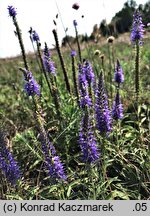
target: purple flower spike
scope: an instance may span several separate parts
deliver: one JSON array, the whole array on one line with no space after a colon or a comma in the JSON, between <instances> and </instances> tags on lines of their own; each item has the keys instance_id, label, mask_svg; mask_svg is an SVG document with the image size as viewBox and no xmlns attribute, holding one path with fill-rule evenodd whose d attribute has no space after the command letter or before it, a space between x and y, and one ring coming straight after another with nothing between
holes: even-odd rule
<instances>
[{"instance_id":1,"label":"purple flower spike","mask_svg":"<svg viewBox=\"0 0 150 216\"><path fill-rule=\"evenodd\" d=\"M74 50L71 51L71 55L72 57L76 56L76 51Z\"/></svg>"},{"instance_id":2,"label":"purple flower spike","mask_svg":"<svg viewBox=\"0 0 150 216\"><path fill-rule=\"evenodd\" d=\"M134 44L138 41L141 46L142 44L142 42L144 30L143 28L144 26L142 22L142 18L140 13L139 10L136 10L134 13L133 17L133 21L131 35L131 40L133 43Z\"/></svg>"},{"instance_id":3,"label":"purple flower spike","mask_svg":"<svg viewBox=\"0 0 150 216\"><path fill-rule=\"evenodd\" d=\"M48 72L54 75L55 77L56 73L56 69L53 61L52 61L48 59L44 56L43 59L43 63L46 70Z\"/></svg>"},{"instance_id":4,"label":"purple flower spike","mask_svg":"<svg viewBox=\"0 0 150 216\"><path fill-rule=\"evenodd\" d=\"M91 82L93 84L95 84L95 76L90 62L89 61L85 61L85 64L83 68L86 78L90 86Z\"/></svg>"},{"instance_id":5,"label":"purple flower spike","mask_svg":"<svg viewBox=\"0 0 150 216\"><path fill-rule=\"evenodd\" d=\"M51 56L50 50L49 49L46 43L45 42L44 52L43 50L44 56L46 56L48 58L52 57Z\"/></svg>"},{"instance_id":6,"label":"purple flower spike","mask_svg":"<svg viewBox=\"0 0 150 216\"><path fill-rule=\"evenodd\" d=\"M45 43L44 53L43 51L44 54L43 59L43 63L46 71L54 75L55 77L56 73L56 69L54 63L51 59L51 55L49 50L46 44Z\"/></svg>"},{"instance_id":7,"label":"purple flower spike","mask_svg":"<svg viewBox=\"0 0 150 216\"><path fill-rule=\"evenodd\" d=\"M50 178L52 178L54 180L66 180L67 178L64 172L64 168L62 162L60 160L59 156L55 155L57 156L53 156L47 155L49 156L44 155L46 156L45 159L45 164L49 174Z\"/></svg>"},{"instance_id":8,"label":"purple flower spike","mask_svg":"<svg viewBox=\"0 0 150 216\"><path fill-rule=\"evenodd\" d=\"M55 181L56 180L66 180L67 178L64 172L64 168L62 162L60 160L59 156L56 155L56 151L54 146L52 145L47 136L46 131L45 134L41 133L39 137L41 144L42 142L42 147L43 153L45 157L45 162L46 168L49 174L50 178L51 178Z\"/></svg>"},{"instance_id":9,"label":"purple flower spike","mask_svg":"<svg viewBox=\"0 0 150 216\"><path fill-rule=\"evenodd\" d=\"M73 24L75 28L77 25L78 25L76 20L73 20Z\"/></svg>"},{"instance_id":10,"label":"purple flower spike","mask_svg":"<svg viewBox=\"0 0 150 216\"><path fill-rule=\"evenodd\" d=\"M113 103L112 112L112 117L116 120L123 118L123 109L120 98L119 92L118 90L115 98L115 99Z\"/></svg>"},{"instance_id":11,"label":"purple flower spike","mask_svg":"<svg viewBox=\"0 0 150 216\"><path fill-rule=\"evenodd\" d=\"M32 31L32 35L33 41L37 42L40 41L39 35L38 35L36 31L34 31L36 30Z\"/></svg>"},{"instance_id":12,"label":"purple flower spike","mask_svg":"<svg viewBox=\"0 0 150 216\"><path fill-rule=\"evenodd\" d=\"M82 119L80 124L79 141L80 146L82 153L82 158L84 162L94 163L99 157L98 151L96 143L96 139L94 135L93 127L92 123L92 119L91 115L89 118L88 113L84 113L84 115Z\"/></svg>"},{"instance_id":13,"label":"purple flower spike","mask_svg":"<svg viewBox=\"0 0 150 216\"><path fill-rule=\"evenodd\" d=\"M8 180L12 185L15 185L17 180L20 179L21 175L20 174L19 168L16 161L13 158L11 154L8 150L8 149L3 150L5 151L4 155L2 155L1 151L0 154L0 170L1 168L4 174Z\"/></svg>"},{"instance_id":14,"label":"purple flower spike","mask_svg":"<svg viewBox=\"0 0 150 216\"><path fill-rule=\"evenodd\" d=\"M124 76L122 68L118 59L117 58L117 63L115 72L114 77L115 82L119 83L119 84L124 82Z\"/></svg>"},{"instance_id":15,"label":"purple flower spike","mask_svg":"<svg viewBox=\"0 0 150 216\"><path fill-rule=\"evenodd\" d=\"M92 102L88 92L88 81L87 83L85 72L82 65L80 63L79 66L79 72L78 79L79 85L78 83L79 88L80 98L80 105L83 110L86 106L89 107L92 105Z\"/></svg>"},{"instance_id":16,"label":"purple flower spike","mask_svg":"<svg viewBox=\"0 0 150 216\"><path fill-rule=\"evenodd\" d=\"M27 77L25 78L25 82L26 82L24 86L24 88L26 92L28 95L28 96L32 96L36 94L36 95L40 96L40 87L36 81L33 77L32 73L26 70Z\"/></svg>"},{"instance_id":17,"label":"purple flower spike","mask_svg":"<svg viewBox=\"0 0 150 216\"><path fill-rule=\"evenodd\" d=\"M95 105L96 115L97 127L99 131L106 134L111 131L111 117L110 112L108 106L108 100L107 96L105 92L103 78L101 73L99 79L98 87L96 91L96 101Z\"/></svg>"},{"instance_id":18,"label":"purple flower spike","mask_svg":"<svg viewBox=\"0 0 150 216\"><path fill-rule=\"evenodd\" d=\"M14 159L12 155L9 151L6 146L5 136L3 132L0 131L0 168L3 172L5 176L12 185L15 185L18 179L19 180L21 177L21 173L19 167L17 163Z\"/></svg>"},{"instance_id":19,"label":"purple flower spike","mask_svg":"<svg viewBox=\"0 0 150 216\"><path fill-rule=\"evenodd\" d=\"M16 9L12 6L8 6L8 8L7 8L9 12L10 17L14 17L13 18L17 15Z\"/></svg>"},{"instance_id":20,"label":"purple flower spike","mask_svg":"<svg viewBox=\"0 0 150 216\"><path fill-rule=\"evenodd\" d=\"M53 168L55 173L57 173L59 179L60 178L66 180L67 177L66 176L64 172L64 168L63 165L60 160L59 156L55 156L52 158Z\"/></svg>"},{"instance_id":21,"label":"purple flower spike","mask_svg":"<svg viewBox=\"0 0 150 216\"><path fill-rule=\"evenodd\" d=\"M35 80L33 79L32 79L27 82L26 83L24 87L26 92L27 92L28 96L33 96L35 94L39 96L40 96L40 93L39 86Z\"/></svg>"}]
</instances>

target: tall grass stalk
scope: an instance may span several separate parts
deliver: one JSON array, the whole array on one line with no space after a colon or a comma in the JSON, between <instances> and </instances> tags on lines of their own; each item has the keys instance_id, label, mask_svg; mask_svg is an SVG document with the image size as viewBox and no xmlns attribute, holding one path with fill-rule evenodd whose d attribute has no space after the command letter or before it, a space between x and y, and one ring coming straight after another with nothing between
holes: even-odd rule
<instances>
[{"instance_id":1,"label":"tall grass stalk","mask_svg":"<svg viewBox=\"0 0 150 216\"><path fill-rule=\"evenodd\" d=\"M79 94L78 90L77 77L76 72L75 61L75 57L72 53L71 55L72 63L72 73L74 88L74 96L75 94L77 101L78 106L79 104Z\"/></svg>"},{"instance_id":2,"label":"tall grass stalk","mask_svg":"<svg viewBox=\"0 0 150 216\"><path fill-rule=\"evenodd\" d=\"M108 42L108 49L109 63L109 71L108 75L109 74L108 79L107 83L108 81L109 90L108 95L110 96L111 102L112 100L112 67L111 52L110 45Z\"/></svg>"},{"instance_id":3,"label":"tall grass stalk","mask_svg":"<svg viewBox=\"0 0 150 216\"><path fill-rule=\"evenodd\" d=\"M74 25L76 37L77 44L78 50L79 60L82 64L82 60L81 51L79 39L77 27L78 26Z\"/></svg>"},{"instance_id":4,"label":"tall grass stalk","mask_svg":"<svg viewBox=\"0 0 150 216\"><path fill-rule=\"evenodd\" d=\"M68 77L66 68L63 58L59 44L58 37L56 30L55 29L52 31L53 33L56 45L56 49L59 57L62 69L64 77L64 79L66 86L67 91L71 94L71 89Z\"/></svg>"},{"instance_id":5,"label":"tall grass stalk","mask_svg":"<svg viewBox=\"0 0 150 216\"><path fill-rule=\"evenodd\" d=\"M137 39L135 47L135 87L136 99L137 107L138 109L139 99L140 85L140 66L139 68L140 60L140 49L139 42Z\"/></svg>"},{"instance_id":6,"label":"tall grass stalk","mask_svg":"<svg viewBox=\"0 0 150 216\"><path fill-rule=\"evenodd\" d=\"M13 18L13 22L16 28L16 32L18 37L18 39L20 46L21 50L24 63L25 69L28 70L29 70L29 68L26 55L25 48L23 43L22 34L17 20L16 15L15 17L11 17ZM25 76L27 75L25 74L24 74Z\"/></svg>"},{"instance_id":7,"label":"tall grass stalk","mask_svg":"<svg viewBox=\"0 0 150 216\"><path fill-rule=\"evenodd\" d=\"M66 37L65 36L66 40L66 41L71 51L73 49L70 42L69 42L67 33L67 29L65 27L62 17L61 12L58 5L57 1L55 0L55 2L58 12L61 22L64 32Z\"/></svg>"},{"instance_id":8,"label":"tall grass stalk","mask_svg":"<svg viewBox=\"0 0 150 216\"><path fill-rule=\"evenodd\" d=\"M51 74L49 74L52 88L52 94L56 110L58 118L59 119L61 120L62 116L61 118L60 105L60 101L59 94L57 86L57 81L56 77L52 77Z\"/></svg>"}]
</instances>

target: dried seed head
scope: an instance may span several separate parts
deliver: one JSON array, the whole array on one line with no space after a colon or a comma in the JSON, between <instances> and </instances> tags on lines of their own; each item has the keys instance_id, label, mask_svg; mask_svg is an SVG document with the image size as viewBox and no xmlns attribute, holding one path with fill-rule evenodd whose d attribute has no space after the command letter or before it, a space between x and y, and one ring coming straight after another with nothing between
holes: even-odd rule
<instances>
[{"instance_id":1,"label":"dried seed head","mask_svg":"<svg viewBox=\"0 0 150 216\"><path fill-rule=\"evenodd\" d=\"M101 53L100 50L95 50L94 53L94 55L99 56L100 56Z\"/></svg>"},{"instance_id":2,"label":"dried seed head","mask_svg":"<svg viewBox=\"0 0 150 216\"><path fill-rule=\"evenodd\" d=\"M116 39L112 36L111 36L107 38L107 42L110 43L114 43L112 42Z\"/></svg>"},{"instance_id":3,"label":"dried seed head","mask_svg":"<svg viewBox=\"0 0 150 216\"><path fill-rule=\"evenodd\" d=\"M101 54L100 57L102 60L103 60L105 56L103 55L105 54Z\"/></svg>"},{"instance_id":4,"label":"dried seed head","mask_svg":"<svg viewBox=\"0 0 150 216\"><path fill-rule=\"evenodd\" d=\"M80 6L79 5L78 3L74 3L72 6L73 9L78 10Z\"/></svg>"}]
</instances>

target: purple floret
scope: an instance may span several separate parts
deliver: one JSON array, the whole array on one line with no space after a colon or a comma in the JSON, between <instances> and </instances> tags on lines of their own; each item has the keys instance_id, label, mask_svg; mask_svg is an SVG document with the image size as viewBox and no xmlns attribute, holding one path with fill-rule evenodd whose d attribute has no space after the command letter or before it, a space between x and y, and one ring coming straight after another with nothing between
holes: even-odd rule
<instances>
[{"instance_id":1,"label":"purple floret","mask_svg":"<svg viewBox=\"0 0 150 216\"><path fill-rule=\"evenodd\" d=\"M75 28L77 25L78 25L76 20L73 20L73 24Z\"/></svg>"},{"instance_id":2,"label":"purple floret","mask_svg":"<svg viewBox=\"0 0 150 216\"><path fill-rule=\"evenodd\" d=\"M49 59L45 56L43 58L43 63L46 71L54 75L55 77L56 73L56 69L53 61Z\"/></svg>"},{"instance_id":3,"label":"purple floret","mask_svg":"<svg viewBox=\"0 0 150 216\"><path fill-rule=\"evenodd\" d=\"M117 58L117 63L115 71L114 78L115 82L117 82L119 84L124 82L124 76L122 68L118 59Z\"/></svg>"},{"instance_id":4,"label":"purple floret","mask_svg":"<svg viewBox=\"0 0 150 216\"><path fill-rule=\"evenodd\" d=\"M71 55L72 57L76 56L76 51L74 50L71 51Z\"/></svg>"},{"instance_id":5,"label":"purple floret","mask_svg":"<svg viewBox=\"0 0 150 216\"><path fill-rule=\"evenodd\" d=\"M41 40L40 39L39 36L35 30L33 31L32 32L32 37L33 41L37 42Z\"/></svg>"},{"instance_id":6,"label":"purple floret","mask_svg":"<svg viewBox=\"0 0 150 216\"><path fill-rule=\"evenodd\" d=\"M36 95L40 96L40 87L39 85L34 78L31 72L30 72L26 70L24 71L26 71L26 75L24 88L28 96L32 96L36 94Z\"/></svg>"},{"instance_id":7,"label":"purple floret","mask_svg":"<svg viewBox=\"0 0 150 216\"><path fill-rule=\"evenodd\" d=\"M9 16L14 18L17 14L16 9L12 6L8 6L8 8L7 8L9 12Z\"/></svg>"}]
</instances>

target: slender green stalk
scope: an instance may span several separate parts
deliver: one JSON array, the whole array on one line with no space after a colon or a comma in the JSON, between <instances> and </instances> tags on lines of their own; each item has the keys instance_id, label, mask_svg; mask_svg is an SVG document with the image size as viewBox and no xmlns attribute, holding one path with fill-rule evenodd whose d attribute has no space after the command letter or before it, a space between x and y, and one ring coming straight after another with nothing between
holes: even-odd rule
<instances>
[{"instance_id":1,"label":"slender green stalk","mask_svg":"<svg viewBox=\"0 0 150 216\"><path fill-rule=\"evenodd\" d=\"M103 54L101 55L100 55L102 66L104 77L104 81L106 77L105 76L105 69L104 58L104 54Z\"/></svg>"},{"instance_id":2,"label":"slender green stalk","mask_svg":"<svg viewBox=\"0 0 150 216\"><path fill-rule=\"evenodd\" d=\"M76 38L78 49L79 59L82 64L81 50L79 40L78 33L76 25L75 27Z\"/></svg>"},{"instance_id":3,"label":"slender green stalk","mask_svg":"<svg viewBox=\"0 0 150 216\"><path fill-rule=\"evenodd\" d=\"M16 28L16 32L18 37L18 39L20 46L21 50L24 63L25 69L29 71L29 67L27 61L25 50L22 38L22 34L17 21L16 17L13 17L13 22ZM25 72L24 75L26 76Z\"/></svg>"},{"instance_id":4,"label":"slender green stalk","mask_svg":"<svg viewBox=\"0 0 150 216\"><path fill-rule=\"evenodd\" d=\"M93 181L95 181L94 177L95 177L94 173L95 175L94 166L93 168L91 164L87 164L86 167L88 168L86 168L88 176L89 182L88 182L90 186L91 184L92 191L92 195L91 193L89 198L88 196L88 199L96 200L96 187L94 183L96 183Z\"/></svg>"},{"instance_id":5,"label":"slender green stalk","mask_svg":"<svg viewBox=\"0 0 150 216\"><path fill-rule=\"evenodd\" d=\"M57 83L56 78L55 76L53 80L53 76L52 78L51 74L49 74L50 80L52 87L52 94L55 106L57 114L59 119L61 119L60 104L59 100L58 91L56 83Z\"/></svg>"},{"instance_id":6,"label":"slender green stalk","mask_svg":"<svg viewBox=\"0 0 150 216\"><path fill-rule=\"evenodd\" d=\"M112 100L112 66L111 55L110 48L110 44L108 44L108 48L109 62L109 76L108 81L110 86L109 90L111 91L109 92L111 100Z\"/></svg>"},{"instance_id":7,"label":"slender green stalk","mask_svg":"<svg viewBox=\"0 0 150 216\"><path fill-rule=\"evenodd\" d=\"M106 185L104 184L107 180L108 182L107 169L106 163L107 159L106 145L107 145L106 137L103 137L102 142L101 150L102 154L102 167L103 181L104 181L103 184ZM103 193L105 194L103 196L105 197L102 199L105 199L106 194L105 187ZM110 184L109 187L110 193L112 190Z\"/></svg>"},{"instance_id":8,"label":"slender green stalk","mask_svg":"<svg viewBox=\"0 0 150 216\"><path fill-rule=\"evenodd\" d=\"M140 125L139 114L140 116L139 107L139 100L140 84L140 76L139 78L140 72L140 65L139 67L140 61L140 49L139 42L140 41L136 40L135 49L135 109L137 120L138 131L139 133L137 135L137 143L140 137Z\"/></svg>"},{"instance_id":9,"label":"slender green stalk","mask_svg":"<svg viewBox=\"0 0 150 216\"><path fill-rule=\"evenodd\" d=\"M6 199L5 195L7 190L6 182L5 184L3 177L1 169L0 172L0 198L1 200Z\"/></svg>"},{"instance_id":10,"label":"slender green stalk","mask_svg":"<svg viewBox=\"0 0 150 216\"><path fill-rule=\"evenodd\" d=\"M66 84L66 87L69 93L71 94L71 90L69 81L66 68L65 65L61 52L58 39L57 33L55 29L52 31L53 33L56 44L56 47L60 61L62 68L62 69L64 76L64 80Z\"/></svg>"},{"instance_id":11,"label":"slender green stalk","mask_svg":"<svg viewBox=\"0 0 150 216\"><path fill-rule=\"evenodd\" d=\"M105 182L106 172L106 150L105 143L105 139L103 139L102 147L101 152L102 152L103 164L102 162L103 176Z\"/></svg>"},{"instance_id":12,"label":"slender green stalk","mask_svg":"<svg viewBox=\"0 0 150 216\"><path fill-rule=\"evenodd\" d=\"M64 25L63 21L59 7L56 0L55 1L55 2L58 12L61 22L62 26L63 27L66 38L66 41L71 51L73 49L68 39L67 30Z\"/></svg>"},{"instance_id":13,"label":"slender green stalk","mask_svg":"<svg viewBox=\"0 0 150 216\"><path fill-rule=\"evenodd\" d=\"M115 71L115 54L114 43L111 44L112 56L112 60L114 69Z\"/></svg>"},{"instance_id":14,"label":"slender green stalk","mask_svg":"<svg viewBox=\"0 0 150 216\"><path fill-rule=\"evenodd\" d=\"M102 72L105 85L105 90L108 96L108 86L106 72L105 67L104 54L101 54L100 57L101 58L102 70L101 69Z\"/></svg>"},{"instance_id":15,"label":"slender green stalk","mask_svg":"<svg viewBox=\"0 0 150 216\"><path fill-rule=\"evenodd\" d=\"M138 108L139 96L140 86L139 81L140 67L139 69L140 57L140 51L139 42L137 39L135 49L136 49L135 64L135 88L136 98L137 106Z\"/></svg>"},{"instance_id":16,"label":"slender green stalk","mask_svg":"<svg viewBox=\"0 0 150 216\"><path fill-rule=\"evenodd\" d=\"M74 93L77 99L77 102L79 106L79 99L78 86L76 76L75 62L75 58L76 57L72 56L72 73L73 77L74 89Z\"/></svg>"}]
</instances>

